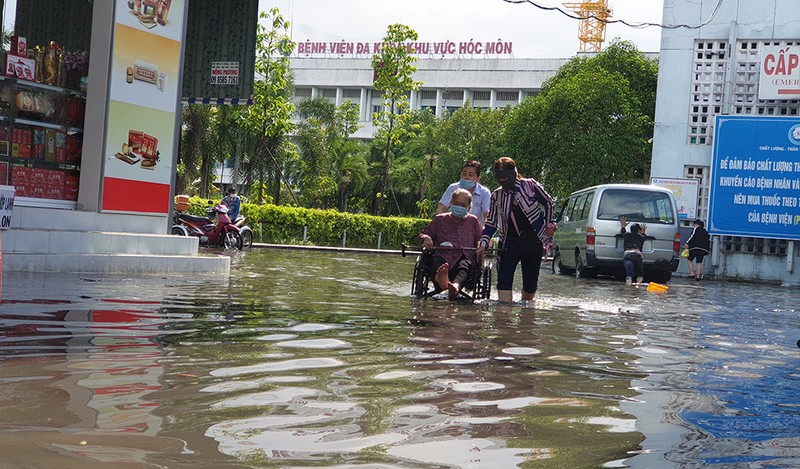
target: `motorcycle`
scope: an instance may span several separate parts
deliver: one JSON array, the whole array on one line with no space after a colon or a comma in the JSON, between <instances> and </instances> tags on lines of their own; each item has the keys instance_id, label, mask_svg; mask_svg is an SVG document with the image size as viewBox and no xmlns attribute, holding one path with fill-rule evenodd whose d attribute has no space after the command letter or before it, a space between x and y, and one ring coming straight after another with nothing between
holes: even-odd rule
<instances>
[{"instance_id":1,"label":"motorcycle","mask_svg":"<svg viewBox=\"0 0 800 469\"><path fill-rule=\"evenodd\" d=\"M192 215L176 210L171 231L173 235L194 236L199 237L201 245L218 246L227 249L235 248L242 251L243 239L239 228L231 222L227 207L223 204L219 204L206 210L208 216L202 217Z\"/></svg>"},{"instance_id":2,"label":"motorcycle","mask_svg":"<svg viewBox=\"0 0 800 469\"><path fill-rule=\"evenodd\" d=\"M246 217L239 215L232 223L239 228L243 243L243 247L250 249L252 248L253 240L254 235L252 230L249 226L245 224Z\"/></svg>"}]
</instances>

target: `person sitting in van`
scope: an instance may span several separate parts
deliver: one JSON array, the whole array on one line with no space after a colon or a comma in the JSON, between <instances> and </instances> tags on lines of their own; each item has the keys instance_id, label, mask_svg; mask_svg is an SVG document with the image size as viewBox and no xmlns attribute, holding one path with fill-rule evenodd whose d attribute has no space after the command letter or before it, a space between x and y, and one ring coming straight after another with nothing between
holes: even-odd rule
<instances>
[{"instance_id":1,"label":"person sitting in van","mask_svg":"<svg viewBox=\"0 0 800 469\"><path fill-rule=\"evenodd\" d=\"M459 188L454 191L449 203L450 207L449 212L436 215L432 221L423 229L419 236L423 248L428 250L438 247L431 260L430 272L434 273L433 280L437 291L448 290L448 299L453 300L457 299L468 278L469 274L480 259L476 255L476 249L482 233L481 225L477 217L469 212L472 199L472 195L468 190Z\"/></svg>"},{"instance_id":2,"label":"person sitting in van","mask_svg":"<svg viewBox=\"0 0 800 469\"><path fill-rule=\"evenodd\" d=\"M710 248L710 238L709 234L704 228L704 222L697 218L693 223L694 228L685 245L685 248L689 249L689 255L687 259L690 277L694 277L697 281L701 280L703 267L702 263L705 256L708 255ZM696 261L696 267L693 265L693 261Z\"/></svg>"},{"instance_id":3,"label":"person sitting in van","mask_svg":"<svg viewBox=\"0 0 800 469\"><path fill-rule=\"evenodd\" d=\"M624 249L623 264L626 275L626 284L631 285L635 276L637 283L643 283L643 260L642 251L644 243L647 238L646 231L647 225L635 223L630 226L630 232L625 231L628 224L626 217L621 216L619 221L621 226L620 234L623 235L623 245Z\"/></svg>"}]
</instances>

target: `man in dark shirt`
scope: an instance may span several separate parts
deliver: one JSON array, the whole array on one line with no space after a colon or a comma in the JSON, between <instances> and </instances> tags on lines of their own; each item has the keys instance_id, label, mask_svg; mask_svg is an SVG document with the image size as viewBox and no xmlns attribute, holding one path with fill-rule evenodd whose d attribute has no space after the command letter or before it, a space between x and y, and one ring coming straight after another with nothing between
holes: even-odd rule
<instances>
[{"instance_id":1,"label":"man in dark shirt","mask_svg":"<svg viewBox=\"0 0 800 469\"><path fill-rule=\"evenodd\" d=\"M626 274L626 284L631 285L635 275L636 283L643 283L643 257L641 251L647 238L645 224L640 225L636 223L630 226L630 232L625 231L628 223L624 215L620 219L621 230L620 232L623 236L624 249L623 264Z\"/></svg>"}]
</instances>

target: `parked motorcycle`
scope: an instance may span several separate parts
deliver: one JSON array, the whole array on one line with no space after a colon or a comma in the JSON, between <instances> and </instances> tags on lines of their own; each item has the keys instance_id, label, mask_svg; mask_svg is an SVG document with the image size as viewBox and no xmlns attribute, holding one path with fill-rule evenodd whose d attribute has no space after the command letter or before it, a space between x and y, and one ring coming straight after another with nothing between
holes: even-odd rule
<instances>
[{"instance_id":1,"label":"parked motorcycle","mask_svg":"<svg viewBox=\"0 0 800 469\"><path fill-rule=\"evenodd\" d=\"M233 223L239 228L243 243L243 247L250 249L252 248L253 240L254 235L252 229L245 223L246 217L239 215Z\"/></svg>"},{"instance_id":2,"label":"parked motorcycle","mask_svg":"<svg viewBox=\"0 0 800 469\"><path fill-rule=\"evenodd\" d=\"M241 250L243 246L243 239L239 228L231 222L227 207L223 204L219 204L206 210L208 216L202 217L192 215L176 210L171 231L173 235L194 236L199 237L201 245L218 246L227 249L235 248Z\"/></svg>"}]
</instances>

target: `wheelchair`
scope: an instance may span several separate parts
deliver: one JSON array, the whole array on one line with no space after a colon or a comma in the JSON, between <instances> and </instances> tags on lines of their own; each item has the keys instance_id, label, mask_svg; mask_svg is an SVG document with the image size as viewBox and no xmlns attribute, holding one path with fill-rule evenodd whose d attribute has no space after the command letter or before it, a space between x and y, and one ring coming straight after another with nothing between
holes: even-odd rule
<instances>
[{"instance_id":1,"label":"wheelchair","mask_svg":"<svg viewBox=\"0 0 800 469\"><path fill-rule=\"evenodd\" d=\"M432 250L423 249L416 260L413 275L411 290L411 294L417 298L427 298L442 292L435 285L433 278L434 274L431 270L431 263L436 247ZM486 255L483 260L482 265L476 265L470 273L460 294L460 298L468 299L472 301L490 298L492 278L493 261ZM471 294L466 292L471 290Z\"/></svg>"}]
</instances>

